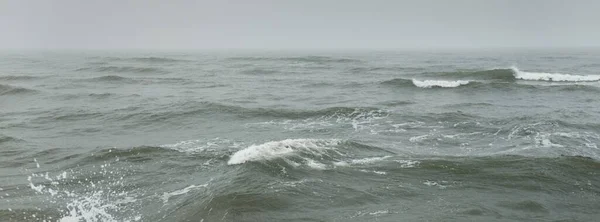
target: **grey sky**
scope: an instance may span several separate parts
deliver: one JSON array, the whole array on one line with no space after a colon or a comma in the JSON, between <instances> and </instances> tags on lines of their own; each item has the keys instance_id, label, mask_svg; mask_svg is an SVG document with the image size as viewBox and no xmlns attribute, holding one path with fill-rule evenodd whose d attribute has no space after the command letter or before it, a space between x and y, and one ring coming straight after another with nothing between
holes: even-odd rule
<instances>
[{"instance_id":1,"label":"grey sky","mask_svg":"<svg viewBox=\"0 0 600 222\"><path fill-rule=\"evenodd\" d=\"M535 0L429 0L421 1L345 0L264 0L210 1L206 0L144 1L107 0L103 1L81 0L0 0L0 48L196 48L433 48L544 47L600 46L600 1Z\"/></svg>"}]
</instances>

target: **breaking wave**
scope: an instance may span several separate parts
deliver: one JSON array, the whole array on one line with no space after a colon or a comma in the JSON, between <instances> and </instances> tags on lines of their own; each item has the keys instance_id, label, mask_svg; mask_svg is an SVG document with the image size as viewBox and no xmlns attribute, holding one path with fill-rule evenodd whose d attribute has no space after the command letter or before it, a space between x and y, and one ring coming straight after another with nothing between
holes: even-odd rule
<instances>
[{"instance_id":1,"label":"breaking wave","mask_svg":"<svg viewBox=\"0 0 600 222\"><path fill-rule=\"evenodd\" d=\"M405 78L398 78L381 82L384 84L408 87L413 86L421 88L454 88L467 85L496 84L513 83L518 80L553 82L565 82L569 83L596 82L600 81L600 75L578 75L558 73L530 72L522 71L515 67L508 69L496 69L477 71L464 71L437 73L423 73L418 75L411 79ZM589 89L595 86L583 86L574 88L569 85L542 85L539 86L567 87L567 90L582 89ZM520 87L528 87L522 84Z\"/></svg>"},{"instance_id":2,"label":"breaking wave","mask_svg":"<svg viewBox=\"0 0 600 222\"><path fill-rule=\"evenodd\" d=\"M514 73L514 78L522 80L543 81L566 82L593 82L600 81L600 75L577 75L558 73L531 72L522 71L515 67L511 68Z\"/></svg>"},{"instance_id":3,"label":"breaking wave","mask_svg":"<svg viewBox=\"0 0 600 222\"><path fill-rule=\"evenodd\" d=\"M465 80L428 80L406 79L398 78L382 82L382 84L394 85L399 86L406 86L424 88L453 88L466 85L474 82L473 81Z\"/></svg>"},{"instance_id":4,"label":"breaking wave","mask_svg":"<svg viewBox=\"0 0 600 222\"><path fill-rule=\"evenodd\" d=\"M323 155L325 150L334 149L334 146L339 144L340 140L328 140L306 139L287 139L280 141L272 141L257 145L250 146L233 154L227 163L231 165L241 164L247 162L251 162L275 159L276 158L283 158L289 156L301 154L306 154L319 156ZM316 165L308 160L310 164Z\"/></svg>"},{"instance_id":5,"label":"breaking wave","mask_svg":"<svg viewBox=\"0 0 600 222\"><path fill-rule=\"evenodd\" d=\"M435 80L419 80L413 79L412 82L415 86L422 88L435 88L433 87L449 88L460 87L458 86L466 85L470 83L470 81L462 80L453 81Z\"/></svg>"}]
</instances>

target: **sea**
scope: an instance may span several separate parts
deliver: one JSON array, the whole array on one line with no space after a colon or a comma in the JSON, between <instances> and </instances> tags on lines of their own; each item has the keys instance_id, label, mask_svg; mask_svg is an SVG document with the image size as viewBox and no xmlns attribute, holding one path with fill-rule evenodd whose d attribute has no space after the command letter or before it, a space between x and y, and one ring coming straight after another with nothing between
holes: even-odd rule
<instances>
[{"instance_id":1,"label":"sea","mask_svg":"<svg viewBox=\"0 0 600 222\"><path fill-rule=\"evenodd\" d=\"M90 222L137 221L441 221L599 221L600 214L600 49L575 48L571 49L374 50L11 50L0 52L0 221Z\"/></svg>"}]
</instances>

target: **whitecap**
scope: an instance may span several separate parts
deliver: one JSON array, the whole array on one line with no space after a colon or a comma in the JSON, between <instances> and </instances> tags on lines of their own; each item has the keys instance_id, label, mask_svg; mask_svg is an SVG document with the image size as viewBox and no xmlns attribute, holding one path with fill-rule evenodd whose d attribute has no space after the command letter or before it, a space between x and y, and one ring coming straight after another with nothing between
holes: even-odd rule
<instances>
[{"instance_id":1,"label":"whitecap","mask_svg":"<svg viewBox=\"0 0 600 222\"><path fill-rule=\"evenodd\" d=\"M520 80L543 81L567 82L589 82L600 81L600 75L577 75L558 73L533 72L520 71L517 67L511 67L514 73L515 78Z\"/></svg>"},{"instance_id":2,"label":"whitecap","mask_svg":"<svg viewBox=\"0 0 600 222\"><path fill-rule=\"evenodd\" d=\"M257 145L252 145L242 150L240 150L233 154L228 162L228 165L242 164L242 163L248 162L268 160L295 155L301 153L305 153L313 155L321 156L323 152L330 149L334 149L334 146L339 144L340 140L333 139L331 140L307 139L285 139L287 140L276 141L272 141Z\"/></svg>"},{"instance_id":3,"label":"whitecap","mask_svg":"<svg viewBox=\"0 0 600 222\"><path fill-rule=\"evenodd\" d=\"M420 80L412 79L412 83L416 86L422 88L431 88L435 87L450 88L458 87L462 85L466 85L470 83L470 81L466 80L457 80L453 81L445 80Z\"/></svg>"}]
</instances>

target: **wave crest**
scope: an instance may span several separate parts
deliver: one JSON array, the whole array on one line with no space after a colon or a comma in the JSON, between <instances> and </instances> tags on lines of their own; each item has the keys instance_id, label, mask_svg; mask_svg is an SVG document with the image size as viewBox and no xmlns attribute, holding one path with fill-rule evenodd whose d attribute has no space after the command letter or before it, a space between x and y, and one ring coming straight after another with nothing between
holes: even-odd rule
<instances>
[{"instance_id":1,"label":"wave crest","mask_svg":"<svg viewBox=\"0 0 600 222\"><path fill-rule=\"evenodd\" d=\"M591 82L600 81L600 75L577 75L558 73L531 72L520 71L517 67L510 67L514 73L514 77L521 80L544 81L568 82Z\"/></svg>"},{"instance_id":2,"label":"wave crest","mask_svg":"<svg viewBox=\"0 0 600 222\"><path fill-rule=\"evenodd\" d=\"M334 146L339 144L340 140L333 139L331 140L307 139L288 139L284 140L267 142L259 145L254 145L250 146L245 149L238 151L232 155L227 163L230 165L234 165L249 162L261 161L301 154L306 154L320 156L324 154L324 151L331 149L335 149ZM308 164L317 164L309 162Z\"/></svg>"},{"instance_id":3,"label":"wave crest","mask_svg":"<svg viewBox=\"0 0 600 222\"><path fill-rule=\"evenodd\" d=\"M471 81L463 80L450 81L440 80L419 80L413 79L412 82L414 85L420 88L432 88L436 87L447 88L453 88L469 84L470 82Z\"/></svg>"}]
</instances>

